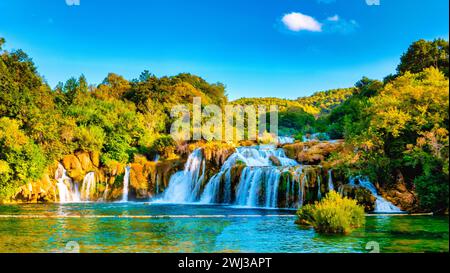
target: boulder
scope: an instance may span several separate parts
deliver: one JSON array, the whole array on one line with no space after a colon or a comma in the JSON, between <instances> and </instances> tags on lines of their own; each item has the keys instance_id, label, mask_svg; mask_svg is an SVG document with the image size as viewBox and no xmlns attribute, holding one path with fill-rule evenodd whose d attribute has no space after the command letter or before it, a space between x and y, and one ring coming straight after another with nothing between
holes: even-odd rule
<instances>
[{"instance_id":1,"label":"boulder","mask_svg":"<svg viewBox=\"0 0 450 273\"><path fill-rule=\"evenodd\" d=\"M329 157L332 152L342 149L344 145L342 141L333 142L323 141L312 141L308 142L298 142L290 144L283 145L283 148L286 154L289 158L297 160L300 163L312 165L319 165Z\"/></svg>"},{"instance_id":2,"label":"boulder","mask_svg":"<svg viewBox=\"0 0 450 273\"><path fill-rule=\"evenodd\" d=\"M95 170L93 162L92 163L90 153L84 152L80 152L82 153L77 153L76 156L78 159L81 165L82 171L85 173L87 173Z\"/></svg>"},{"instance_id":3,"label":"boulder","mask_svg":"<svg viewBox=\"0 0 450 273\"><path fill-rule=\"evenodd\" d=\"M391 202L402 210L412 212L419 212L419 204L417 196L413 190L410 190L405 181L402 173L398 169L397 171L396 180L395 184L380 190L382 194L385 199Z\"/></svg>"},{"instance_id":4,"label":"boulder","mask_svg":"<svg viewBox=\"0 0 450 273\"><path fill-rule=\"evenodd\" d=\"M272 155L269 157L269 159L272 163L274 166L281 166L281 164L280 160L276 157Z\"/></svg>"},{"instance_id":5,"label":"boulder","mask_svg":"<svg viewBox=\"0 0 450 273\"><path fill-rule=\"evenodd\" d=\"M130 164L130 183L131 197L138 199L147 199L154 196L167 188L172 174L180 170L184 167L184 161L179 159L164 160L155 162L153 161L148 161L144 156L135 156L134 162ZM121 179L123 179L122 175Z\"/></svg>"},{"instance_id":6,"label":"boulder","mask_svg":"<svg viewBox=\"0 0 450 273\"><path fill-rule=\"evenodd\" d=\"M77 156L73 155L68 155L64 157L63 156L62 163L63 165L66 170L68 175L76 181L82 181L84 177L85 173L84 171L81 163Z\"/></svg>"},{"instance_id":7,"label":"boulder","mask_svg":"<svg viewBox=\"0 0 450 273\"><path fill-rule=\"evenodd\" d=\"M43 175L42 179L36 181L30 182L23 186L19 188L19 189L13 198L14 202L32 203L53 202L57 201L57 196L56 185L54 181L50 177L47 173Z\"/></svg>"},{"instance_id":8,"label":"boulder","mask_svg":"<svg viewBox=\"0 0 450 273\"><path fill-rule=\"evenodd\" d=\"M374 210L375 209L375 205L376 199L369 190L360 186L347 184L346 184L339 186L339 191L342 195L342 196L351 198L357 200L358 204L362 205L364 207L365 211L369 212Z\"/></svg>"}]
</instances>

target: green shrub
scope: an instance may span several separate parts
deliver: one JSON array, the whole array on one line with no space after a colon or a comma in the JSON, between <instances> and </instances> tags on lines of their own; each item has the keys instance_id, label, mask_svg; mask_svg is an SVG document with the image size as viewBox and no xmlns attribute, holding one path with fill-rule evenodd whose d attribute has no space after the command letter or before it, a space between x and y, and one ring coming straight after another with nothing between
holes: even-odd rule
<instances>
[{"instance_id":1,"label":"green shrub","mask_svg":"<svg viewBox=\"0 0 450 273\"><path fill-rule=\"evenodd\" d=\"M300 132L296 134L294 138L296 139L294 140L303 141L303 134Z\"/></svg>"},{"instance_id":2,"label":"green shrub","mask_svg":"<svg viewBox=\"0 0 450 273\"><path fill-rule=\"evenodd\" d=\"M10 119L6 117L2 117L0 120L0 200L12 196L19 187L26 184L27 182L39 179L43 173L47 162L41 148L33 142L30 138L26 136L24 131L20 129L21 123L14 119Z\"/></svg>"},{"instance_id":3,"label":"green shrub","mask_svg":"<svg viewBox=\"0 0 450 273\"><path fill-rule=\"evenodd\" d=\"M166 135L159 138L154 141L152 149L155 152L164 158L169 158L174 154L175 148L176 143L170 135Z\"/></svg>"},{"instance_id":4,"label":"green shrub","mask_svg":"<svg viewBox=\"0 0 450 273\"><path fill-rule=\"evenodd\" d=\"M419 199L420 207L428 211L432 211L436 213L440 213L444 212L449 205L448 192L449 194L449 186L448 177L441 173L437 172L435 173L425 174L421 176L415 178L414 182Z\"/></svg>"},{"instance_id":5,"label":"green shrub","mask_svg":"<svg viewBox=\"0 0 450 273\"><path fill-rule=\"evenodd\" d=\"M76 128L75 133L75 139L78 145L79 150L87 151L91 151L100 152L103 147L105 140L105 134L101 128L97 126L91 126L89 127L81 126Z\"/></svg>"},{"instance_id":6,"label":"green shrub","mask_svg":"<svg viewBox=\"0 0 450 273\"><path fill-rule=\"evenodd\" d=\"M296 222L297 224L306 225L313 225L314 220L313 216L314 210L314 205L308 204L299 209L297 213L298 218Z\"/></svg>"},{"instance_id":7,"label":"green shrub","mask_svg":"<svg viewBox=\"0 0 450 273\"><path fill-rule=\"evenodd\" d=\"M364 208L357 204L356 200L349 199L340 195L334 191L332 191L327 194L325 198L313 205L307 205L299 209L297 213L298 218L297 223L302 224L312 225L317 232L322 233L334 233L349 234L353 229L364 225L365 221Z\"/></svg>"}]
</instances>

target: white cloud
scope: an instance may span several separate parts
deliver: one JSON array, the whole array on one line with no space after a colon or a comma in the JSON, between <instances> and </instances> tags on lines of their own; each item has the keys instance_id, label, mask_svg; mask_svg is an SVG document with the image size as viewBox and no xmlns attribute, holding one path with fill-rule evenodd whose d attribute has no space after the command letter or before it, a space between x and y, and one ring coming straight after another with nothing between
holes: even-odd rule
<instances>
[{"instance_id":1,"label":"white cloud","mask_svg":"<svg viewBox=\"0 0 450 273\"><path fill-rule=\"evenodd\" d=\"M312 17L298 12L293 12L283 16L282 21L287 28L292 31L298 32L303 30L315 32L321 32L322 30L322 24L320 23Z\"/></svg>"},{"instance_id":2,"label":"white cloud","mask_svg":"<svg viewBox=\"0 0 450 273\"><path fill-rule=\"evenodd\" d=\"M319 21L312 17L298 12L292 12L284 15L281 21L287 29L293 32L307 31L316 32L330 33L349 34L355 32L359 27L358 23L354 20L349 20L341 17L337 14L323 19Z\"/></svg>"},{"instance_id":3,"label":"white cloud","mask_svg":"<svg viewBox=\"0 0 450 273\"><path fill-rule=\"evenodd\" d=\"M333 16L327 18L328 21L336 21L334 22L339 21L339 17L337 14Z\"/></svg>"}]
</instances>

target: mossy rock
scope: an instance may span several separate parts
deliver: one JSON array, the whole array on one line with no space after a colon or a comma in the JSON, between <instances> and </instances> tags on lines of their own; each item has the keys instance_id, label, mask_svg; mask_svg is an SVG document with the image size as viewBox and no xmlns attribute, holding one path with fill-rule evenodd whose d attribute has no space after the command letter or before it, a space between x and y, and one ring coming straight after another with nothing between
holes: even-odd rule
<instances>
[{"instance_id":1,"label":"mossy rock","mask_svg":"<svg viewBox=\"0 0 450 273\"><path fill-rule=\"evenodd\" d=\"M306 164L315 165L322 164L331 154L333 152L340 150L343 146L343 142L315 141L308 142L295 142L297 143L283 145L283 148L286 154L289 158L294 159L301 163Z\"/></svg>"},{"instance_id":2,"label":"mossy rock","mask_svg":"<svg viewBox=\"0 0 450 273\"><path fill-rule=\"evenodd\" d=\"M280 160L276 157L272 155L269 157L269 159L274 166L281 166L281 164Z\"/></svg>"},{"instance_id":3,"label":"mossy rock","mask_svg":"<svg viewBox=\"0 0 450 273\"><path fill-rule=\"evenodd\" d=\"M64 157L63 156L62 163L67 172L68 176L69 176L76 181L82 181L84 177L85 173L83 170L82 165L78 158L74 155L68 155Z\"/></svg>"},{"instance_id":4,"label":"mossy rock","mask_svg":"<svg viewBox=\"0 0 450 273\"><path fill-rule=\"evenodd\" d=\"M132 163L134 164L130 164L130 186L133 191L134 191L136 199L148 198L149 181L148 177L149 173L147 171L146 173L145 164L144 164Z\"/></svg>"},{"instance_id":5,"label":"mossy rock","mask_svg":"<svg viewBox=\"0 0 450 273\"><path fill-rule=\"evenodd\" d=\"M56 181L50 178L50 177L46 172L41 179L36 181L30 182L23 186L19 188L19 189L13 198L13 202L34 203L38 203L45 202L43 203L54 202L58 202L57 198Z\"/></svg>"},{"instance_id":6,"label":"mossy rock","mask_svg":"<svg viewBox=\"0 0 450 273\"><path fill-rule=\"evenodd\" d=\"M358 203L358 204L363 206L365 210L369 212L374 210L375 209L375 205L376 199L368 189L358 186L351 185L347 184L345 184L341 186L339 190L343 196L351 198L351 199L355 199Z\"/></svg>"},{"instance_id":7,"label":"mossy rock","mask_svg":"<svg viewBox=\"0 0 450 273\"><path fill-rule=\"evenodd\" d=\"M82 153L76 153L76 157L77 157L81 165L81 169L82 169L84 173L87 173L95 170L94 165L91 160L91 157L89 153L85 152L80 152Z\"/></svg>"}]
</instances>

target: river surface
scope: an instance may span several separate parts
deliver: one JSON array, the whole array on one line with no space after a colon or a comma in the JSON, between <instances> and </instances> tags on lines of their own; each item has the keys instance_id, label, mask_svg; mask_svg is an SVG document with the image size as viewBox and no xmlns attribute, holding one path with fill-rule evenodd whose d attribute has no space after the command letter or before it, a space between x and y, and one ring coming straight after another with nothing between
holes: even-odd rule
<instances>
[{"instance_id":1,"label":"river surface","mask_svg":"<svg viewBox=\"0 0 450 273\"><path fill-rule=\"evenodd\" d=\"M295 210L263 210L224 206L202 205L182 205L139 203L122 203L37 204L21 205L0 205L0 252L158 252L300 252L339 253L376 251L383 252L449 252L449 218L442 216L367 216L365 227L360 228L345 236L338 235L328 236L317 234L313 229L300 227L295 224Z\"/></svg>"}]
</instances>

